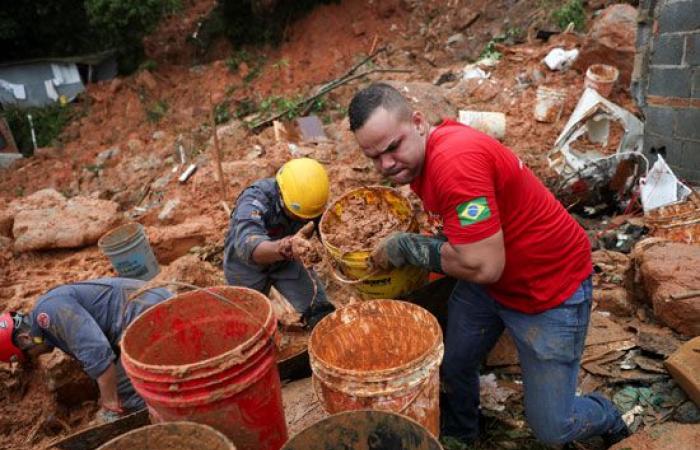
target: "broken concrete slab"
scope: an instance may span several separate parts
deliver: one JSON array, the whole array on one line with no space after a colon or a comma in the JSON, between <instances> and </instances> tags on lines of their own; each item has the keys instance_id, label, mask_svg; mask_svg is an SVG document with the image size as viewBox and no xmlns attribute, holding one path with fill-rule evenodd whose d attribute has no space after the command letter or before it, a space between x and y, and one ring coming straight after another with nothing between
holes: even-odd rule
<instances>
[{"instance_id":1,"label":"broken concrete slab","mask_svg":"<svg viewBox=\"0 0 700 450\"><path fill-rule=\"evenodd\" d=\"M20 211L15 215L12 232L15 239L14 246L15 250L21 252L59 248L76 248L93 244L119 220L118 204L114 202L83 197L74 197L58 207Z\"/></svg>"},{"instance_id":2,"label":"broken concrete slab","mask_svg":"<svg viewBox=\"0 0 700 450\"><path fill-rule=\"evenodd\" d=\"M666 422L640 431L612 446L609 450L693 450L700 448L700 428L696 425L680 424L672 422Z\"/></svg>"},{"instance_id":3,"label":"broken concrete slab","mask_svg":"<svg viewBox=\"0 0 700 450\"><path fill-rule=\"evenodd\" d=\"M75 406L89 400L96 400L98 397L98 390L96 382L89 377L83 370L79 362L57 348L53 352L42 355L38 358L38 366L43 375L43 380L46 385L48 390L54 394L58 402L68 406Z\"/></svg>"},{"instance_id":4,"label":"broken concrete slab","mask_svg":"<svg viewBox=\"0 0 700 450\"><path fill-rule=\"evenodd\" d=\"M213 221L210 217L204 216L199 216L182 223L175 225L160 227L147 227L147 232L151 246L158 261L162 264L169 264L178 258L188 253L190 249L196 246L202 246L205 242L207 237L217 230Z\"/></svg>"},{"instance_id":5,"label":"broken concrete slab","mask_svg":"<svg viewBox=\"0 0 700 450\"><path fill-rule=\"evenodd\" d=\"M700 265L700 245L695 245L672 242L656 242L652 246L642 241L635 250L634 258L638 273L635 276L642 285L644 294L651 302L654 313L658 319L678 332L690 336L700 335L700 291L696 296L692 294L700 289L700 273L697 269Z\"/></svg>"},{"instance_id":6,"label":"broken concrete slab","mask_svg":"<svg viewBox=\"0 0 700 450\"><path fill-rule=\"evenodd\" d=\"M67 200L64 195L53 189L48 188L40 190L26 197L13 200L4 208L0 212L0 235L12 237L12 228L14 221L14 216L20 211L60 207L65 204Z\"/></svg>"},{"instance_id":7,"label":"broken concrete slab","mask_svg":"<svg viewBox=\"0 0 700 450\"><path fill-rule=\"evenodd\" d=\"M676 381L696 404L700 407L700 337L696 337L681 346L678 350L665 361L665 365L668 371Z\"/></svg>"},{"instance_id":8,"label":"broken concrete slab","mask_svg":"<svg viewBox=\"0 0 700 450\"><path fill-rule=\"evenodd\" d=\"M683 198L683 201L676 202L650 210L645 212L645 224L650 228L652 236L678 242L693 244L700 244L700 195L695 192L691 192L686 198L681 196L676 198Z\"/></svg>"}]
</instances>

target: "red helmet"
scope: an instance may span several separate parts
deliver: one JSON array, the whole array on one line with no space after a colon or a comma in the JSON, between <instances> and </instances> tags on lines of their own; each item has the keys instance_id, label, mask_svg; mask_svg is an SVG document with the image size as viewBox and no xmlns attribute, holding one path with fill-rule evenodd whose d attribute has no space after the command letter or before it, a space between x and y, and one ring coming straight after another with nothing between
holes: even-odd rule
<instances>
[{"instance_id":1,"label":"red helmet","mask_svg":"<svg viewBox=\"0 0 700 450\"><path fill-rule=\"evenodd\" d=\"M24 360L25 356L23 352L13 343L14 321L12 314L8 312L0 315L0 361L6 362L10 362L15 355L19 361Z\"/></svg>"}]
</instances>

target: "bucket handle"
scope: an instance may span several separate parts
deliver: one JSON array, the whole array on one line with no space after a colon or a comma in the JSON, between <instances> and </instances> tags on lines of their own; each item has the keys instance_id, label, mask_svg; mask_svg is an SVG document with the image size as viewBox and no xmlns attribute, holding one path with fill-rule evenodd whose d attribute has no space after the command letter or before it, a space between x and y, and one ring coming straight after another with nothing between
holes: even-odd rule
<instances>
[{"instance_id":1,"label":"bucket handle","mask_svg":"<svg viewBox=\"0 0 700 450\"><path fill-rule=\"evenodd\" d=\"M433 374L431 373L419 386L419 388L409 401L407 401L401 409L397 411L392 411L401 414L405 414L405 412L417 399L423 393L430 383L430 380ZM319 382L317 376L313 376L311 382L314 393L321 405L325 405L324 398L322 394L319 390Z\"/></svg>"},{"instance_id":2,"label":"bucket handle","mask_svg":"<svg viewBox=\"0 0 700 450\"><path fill-rule=\"evenodd\" d=\"M327 258L324 251L324 258L328 262L328 266L334 279L339 282L343 284L350 285L354 285L362 283L366 281L370 278L380 273L382 271L375 269L377 268L372 268L369 273L357 279L350 279L340 274L340 270L335 268L335 261L331 258ZM348 252L341 254L341 259L346 253Z\"/></svg>"},{"instance_id":3,"label":"bucket handle","mask_svg":"<svg viewBox=\"0 0 700 450\"><path fill-rule=\"evenodd\" d=\"M202 291L225 303L238 309L248 315L253 322L262 328L264 324L258 321L256 317L236 303L217 293L207 288L203 288L192 284L172 280L170 281L165 281L149 286L147 285L136 291L127 298L127 303L132 302L138 302L137 297L144 293L158 288L162 288L170 285L174 285L188 288L194 291ZM125 313L126 305L125 305L123 313Z\"/></svg>"}]
</instances>

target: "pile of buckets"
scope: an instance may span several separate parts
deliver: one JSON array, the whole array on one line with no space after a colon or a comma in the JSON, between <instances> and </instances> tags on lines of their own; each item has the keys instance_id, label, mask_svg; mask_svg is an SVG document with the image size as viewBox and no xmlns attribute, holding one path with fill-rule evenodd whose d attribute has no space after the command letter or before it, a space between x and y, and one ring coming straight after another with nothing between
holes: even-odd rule
<instances>
[{"instance_id":1,"label":"pile of buckets","mask_svg":"<svg viewBox=\"0 0 700 450\"><path fill-rule=\"evenodd\" d=\"M135 389L147 404L153 425L126 434L104 445L103 449L156 448L173 435L174 449L200 448L252 450L304 449L309 450L333 448L435 450L441 448L436 438L439 433L439 368L443 355L443 338L437 319L421 307L402 301L379 299L352 304L327 316L314 328L309 341L309 356L312 372L312 386L322 406L331 415L289 439L282 401L281 385L276 360L277 323L269 299L257 291L241 287L216 286L179 294L150 308L130 324L124 333L121 346L122 363ZM362 249L355 254L335 255L348 276L362 277L367 270L367 258L371 249ZM410 214L410 204L392 190L353 191L350 195L367 195L386 200L399 213ZM116 242L123 248L142 245L136 226L126 233L100 242L103 249ZM406 273L390 273L377 276L388 277L390 288L397 292L413 287L414 279ZM200 443L189 447L186 440L199 435ZM372 284L367 284L365 294L370 298ZM342 206L343 198L328 210Z\"/></svg>"}]
</instances>

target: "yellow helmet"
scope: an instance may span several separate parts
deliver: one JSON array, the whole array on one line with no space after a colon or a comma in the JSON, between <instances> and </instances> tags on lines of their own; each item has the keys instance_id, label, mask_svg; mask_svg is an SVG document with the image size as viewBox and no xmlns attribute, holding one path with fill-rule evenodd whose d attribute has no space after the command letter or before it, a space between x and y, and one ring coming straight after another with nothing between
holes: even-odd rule
<instances>
[{"instance_id":1,"label":"yellow helmet","mask_svg":"<svg viewBox=\"0 0 700 450\"><path fill-rule=\"evenodd\" d=\"M329 196L329 181L325 168L318 162L309 158L300 158L290 160L281 167L276 175L276 180L279 186L284 206L295 215L305 219L310 219L320 216L323 212Z\"/></svg>"}]
</instances>

